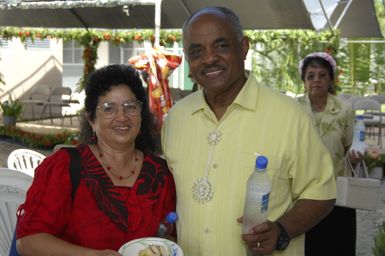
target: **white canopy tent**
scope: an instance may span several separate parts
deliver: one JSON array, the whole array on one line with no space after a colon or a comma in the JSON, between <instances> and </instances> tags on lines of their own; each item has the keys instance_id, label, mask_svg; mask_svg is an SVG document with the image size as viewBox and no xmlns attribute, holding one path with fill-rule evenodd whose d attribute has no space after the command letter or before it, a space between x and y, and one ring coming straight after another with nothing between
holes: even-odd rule
<instances>
[{"instance_id":1,"label":"white canopy tent","mask_svg":"<svg viewBox=\"0 0 385 256\"><path fill-rule=\"evenodd\" d=\"M315 29L320 30L329 28L332 29L340 29L342 37L349 38L365 37L382 38L383 36L380 29L376 15L373 0L304 0L304 2L308 11Z\"/></svg>"},{"instance_id":2,"label":"white canopy tent","mask_svg":"<svg viewBox=\"0 0 385 256\"><path fill-rule=\"evenodd\" d=\"M89 28L128 29L155 28L158 34L160 28L173 29L180 29L184 21L190 14L206 6L219 5L229 7L238 14L245 29L313 29L318 30L334 28L340 28L342 37L383 37L379 28L374 8L373 0L256 0L252 1L244 0L224 0L220 1L204 0L69 0L65 1L31 0L0 0L0 26L38 27L75 28L82 27Z\"/></svg>"}]
</instances>

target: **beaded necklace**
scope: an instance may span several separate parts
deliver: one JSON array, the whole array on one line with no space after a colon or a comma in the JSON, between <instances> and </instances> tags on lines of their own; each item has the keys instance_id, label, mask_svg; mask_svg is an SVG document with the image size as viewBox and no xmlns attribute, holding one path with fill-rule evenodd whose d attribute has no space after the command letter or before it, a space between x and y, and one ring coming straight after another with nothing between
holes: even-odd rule
<instances>
[{"instance_id":1,"label":"beaded necklace","mask_svg":"<svg viewBox=\"0 0 385 256\"><path fill-rule=\"evenodd\" d=\"M136 170L137 163L139 159L137 155L137 151L135 150L134 149L134 154L132 159L131 170L129 174L125 176L115 174L112 170L112 168L106 161L103 156L103 154L100 149L98 145L96 143L96 147L98 151L100 159L102 160L102 164L106 167L105 170L116 178L120 180L123 180L128 179L134 175Z\"/></svg>"}]
</instances>

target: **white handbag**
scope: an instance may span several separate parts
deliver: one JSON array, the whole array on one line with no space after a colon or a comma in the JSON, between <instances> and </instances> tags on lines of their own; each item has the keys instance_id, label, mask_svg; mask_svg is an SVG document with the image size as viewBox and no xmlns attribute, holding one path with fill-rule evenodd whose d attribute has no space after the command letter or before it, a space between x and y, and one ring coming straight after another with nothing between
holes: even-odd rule
<instances>
[{"instance_id":1,"label":"white handbag","mask_svg":"<svg viewBox=\"0 0 385 256\"><path fill-rule=\"evenodd\" d=\"M343 207L363 209L370 210L377 210L377 203L381 185L381 181L377 179L373 179L369 177L366 165L363 160L359 163L353 168L352 164L350 162L348 157L345 157L345 171L350 171L354 177L337 176L337 192L336 205Z\"/></svg>"}]
</instances>

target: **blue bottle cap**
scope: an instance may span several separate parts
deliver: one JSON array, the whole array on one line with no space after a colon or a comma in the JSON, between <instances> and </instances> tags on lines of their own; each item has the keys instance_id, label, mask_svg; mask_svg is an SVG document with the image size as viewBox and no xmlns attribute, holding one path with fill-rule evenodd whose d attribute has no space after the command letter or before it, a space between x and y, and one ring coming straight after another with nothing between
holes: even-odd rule
<instances>
[{"instance_id":1,"label":"blue bottle cap","mask_svg":"<svg viewBox=\"0 0 385 256\"><path fill-rule=\"evenodd\" d=\"M166 221L171 224L175 223L175 222L178 218L178 216L176 212L172 212L168 213L166 217Z\"/></svg>"},{"instance_id":2,"label":"blue bottle cap","mask_svg":"<svg viewBox=\"0 0 385 256\"><path fill-rule=\"evenodd\" d=\"M363 115L357 115L356 118L356 120L363 120Z\"/></svg>"},{"instance_id":3,"label":"blue bottle cap","mask_svg":"<svg viewBox=\"0 0 385 256\"><path fill-rule=\"evenodd\" d=\"M256 168L259 169L266 169L268 163L268 159L264 156L258 156L256 160Z\"/></svg>"}]
</instances>

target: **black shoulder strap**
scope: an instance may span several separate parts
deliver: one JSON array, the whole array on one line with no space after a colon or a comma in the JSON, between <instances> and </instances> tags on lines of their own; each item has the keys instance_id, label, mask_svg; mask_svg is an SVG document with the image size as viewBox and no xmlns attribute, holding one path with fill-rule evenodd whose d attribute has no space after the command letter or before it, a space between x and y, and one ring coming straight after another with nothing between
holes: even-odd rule
<instances>
[{"instance_id":1,"label":"black shoulder strap","mask_svg":"<svg viewBox=\"0 0 385 256\"><path fill-rule=\"evenodd\" d=\"M72 189L71 196L73 200L80 182L81 171L82 169L80 152L74 147L64 147L64 148L70 155L70 160L71 158L70 165L70 176L72 185Z\"/></svg>"}]
</instances>

